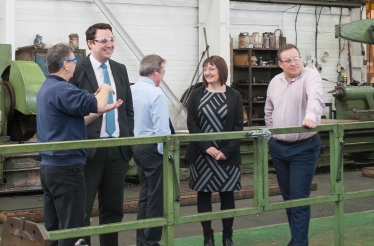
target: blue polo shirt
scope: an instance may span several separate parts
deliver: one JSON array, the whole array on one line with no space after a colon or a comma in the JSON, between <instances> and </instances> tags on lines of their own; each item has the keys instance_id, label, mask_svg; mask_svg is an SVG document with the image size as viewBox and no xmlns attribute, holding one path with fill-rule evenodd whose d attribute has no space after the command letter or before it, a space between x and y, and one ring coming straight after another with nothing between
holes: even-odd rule
<instances>
[{"instance_id":1,"label":"blue polo shirt","mask_svg":"<svg viewBox=\"0 0 374 246\"><path fill-rule=\"evenodd\" d=\"M45 81L38 92L36 100L37 112L37 142L51 142L62 141L83 140L87 139L86 129L84 119L90 113L97 113L97 101L94 95L85 90L80 89L64 80L63 78L53 75L48 75ZM55 166L69 166L77 164L85 164L86 160L86 149L74 149L68 150L48 151L40 153L42 159L40 164Z\"/></svg>"}]
</instances>

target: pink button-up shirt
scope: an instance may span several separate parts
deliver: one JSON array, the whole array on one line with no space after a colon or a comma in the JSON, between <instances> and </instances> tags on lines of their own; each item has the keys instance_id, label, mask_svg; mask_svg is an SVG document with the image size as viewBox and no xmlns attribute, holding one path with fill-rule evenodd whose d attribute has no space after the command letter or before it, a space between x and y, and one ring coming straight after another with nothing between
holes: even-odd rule
<instances>
[{"instance_id":1,"label":"pink button-up shirt","mask_svg":"<svg viewBox=\"0 0 374 246\"><path fill-rule=\"evenodd\" d=\"M325 105L323 99L323 90L321 77L318 71L305 67L300 75L289 82L286 79L284 73L279 74L272 79L268 87L265 108L265 123L268 128L296 126L302 126L302 122L305 118L314 120L318 124L320 124L322 112ZM276 139L286 141L295 141L308 138L316 134L315 132L310 132L308 133L280 134L272 136Z\"/></svg>"}]
</instances>

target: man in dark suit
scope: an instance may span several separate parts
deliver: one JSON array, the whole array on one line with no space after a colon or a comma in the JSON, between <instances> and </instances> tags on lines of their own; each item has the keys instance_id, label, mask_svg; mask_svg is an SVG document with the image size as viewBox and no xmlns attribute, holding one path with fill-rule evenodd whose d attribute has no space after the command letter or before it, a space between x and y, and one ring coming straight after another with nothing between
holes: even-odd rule
<instances>
[{"instance_id":1,"label":"man in dark suit","mask_svg":"<svg viewBox=\"0 0 374 246\"><path fill-rule=\"evenodd\" d=\"M112 28L109 24L99 23L89 27L86 32L86 41L91 53L86 59L78 63L73 77L69 82L92 93L96 91L101 84L106 83L111 85L115 93L109 95L109 100L115 101L119 98L123 99L123 103L119 108L103 114L96 118L91 124L87 125L87 135L88 139L110 138L117 137L126 137L133 136L134 124L134 116L131 91L127 71L125 65L116 62L110 59L115 47L115 43ZM123 208L124 188L125 178L129 162L132 157L132 152L130 146L122 146L118 147L108 147L93 149L89 149L87 162L85 168L85 175L87 191L85 222L86 226L90 226L90 217L96 195L98 191L99 211L99 224L105 224L119 222L123 219ZM100 246L114 246L118 245L118 233L112 233L100 235ZM89 237L86 237L86 244L91 245Z\"/></svg>"}]
</instances>

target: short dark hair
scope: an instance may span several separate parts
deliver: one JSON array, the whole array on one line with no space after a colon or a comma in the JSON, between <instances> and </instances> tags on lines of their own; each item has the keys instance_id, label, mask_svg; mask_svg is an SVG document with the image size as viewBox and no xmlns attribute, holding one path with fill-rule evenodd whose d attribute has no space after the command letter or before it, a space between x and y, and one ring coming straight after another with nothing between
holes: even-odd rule
<instances>
[{"instance_id":1,"label":"short dark hair","mask_svg":"<svg viewBox=\"0 0 374 246\"><path fill-rule=\"evenodd\" d=\"M228 69L227 65L225 61L222 57L218 56L211 56L206 59L202 65L203 69L207 64L215 65L219 72L219 79L222 85L226 83L228 76ZM208 82L206 80L204 76L203 77L203 84L206 88L208 86Z\"/></svg>"},{"instance_id":2,"label":"short dark hair","mask_svg":"<svg viewBox=\"0 0 374 246\"><path fill-rule=\"evenodd\" d=\"M281 61L281 57L280 57L282 52L290 49L296 49L298 52L300 56L300 52L299 50L295 45L291 44L286 44L282 45L279 49L278 47L277 56L278 61Z\"/></svg>"},{"instance_id":3,"label":"short dark hair","mask_svg":"<svg viewBox=\"0 0 374 246\"><path fill-rule=\"evenodd\" d=\"M61 43L59 43L49 48L47 52L46 57L47 68L49 73L55 73L59 71L61 69L60 64L66 60L69 59L70 54L74 52L74 48L65 44Z\"/></svg>"},{"instance_id":4,"label":"short dark hair","mask_svg":"<svg viewBox=\"0 0 374 246\"><path fill-rule=\"evenodd\" d=\"M151 54L146 56L141 60L140 64L139 73L140 76L148 76L153 73L154 70L158 70L162 68L162 64L165 64L166 62L167 61L158 55L154 54Z\"/></svg>"},{"instance_id":5,"label":"short dark hair","mask_svg":"<svg viewBox=\"0 0 374 246\"><path fill-rule=\"evenodd\" d=\"M97 29L104 29L102 30L109 29L112 33L112 29L111 25L110 25L106 23L98 23L91 26L87 29L85 33L86 35L86 42L88 42L90 40L94 40L96 37L96 33Z\"/></svg>"}]
</instances>

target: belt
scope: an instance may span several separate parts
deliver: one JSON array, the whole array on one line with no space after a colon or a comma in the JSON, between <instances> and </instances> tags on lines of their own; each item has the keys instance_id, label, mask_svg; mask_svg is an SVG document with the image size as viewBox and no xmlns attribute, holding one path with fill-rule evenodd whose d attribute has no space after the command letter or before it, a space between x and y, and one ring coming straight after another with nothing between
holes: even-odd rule
<instances>
[{"instance_id":1,"label":"belt","mask_svg":"<svg viewBox=\"0 0 374 246\"><path fill-rule=\"evenodd\" d=\"M308 138L295 141L286 141L275 139L273 140L275 140L279 143L283 145L287 145L285 146L291 145L298 144L306 142L311 141L319 137L319 134L318 133L314 135L313 136Z\"/></svg>"}]
</instances>

